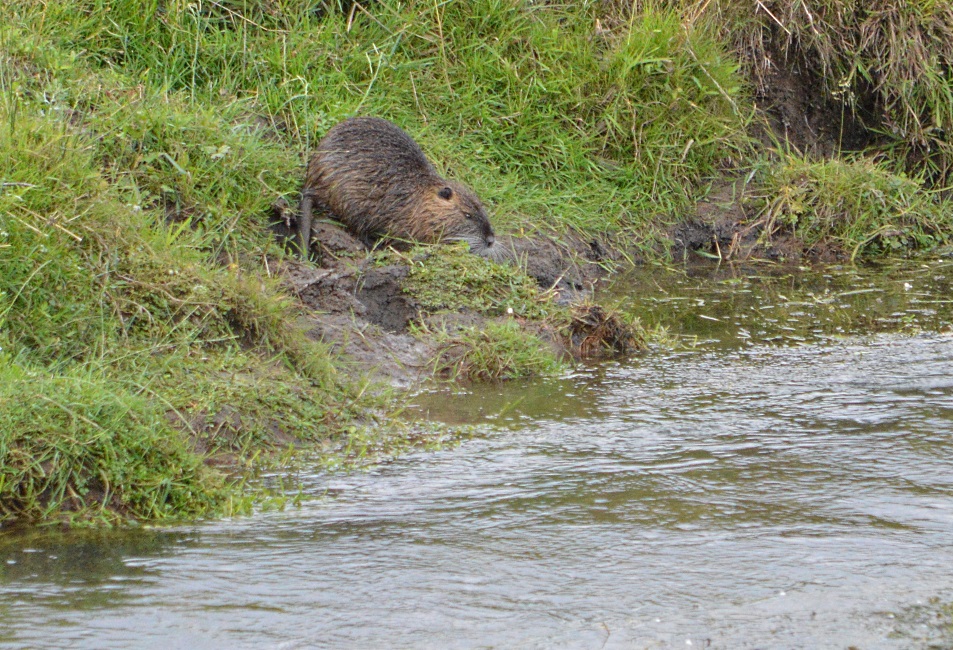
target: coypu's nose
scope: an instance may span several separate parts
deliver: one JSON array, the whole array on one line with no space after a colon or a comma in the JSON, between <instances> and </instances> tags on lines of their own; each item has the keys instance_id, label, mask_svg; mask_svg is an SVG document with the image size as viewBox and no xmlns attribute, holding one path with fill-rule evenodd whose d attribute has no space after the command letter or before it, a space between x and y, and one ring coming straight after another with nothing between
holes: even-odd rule
<instances>
[{"instance_id":1,"label":"coypu's nose","mask_svg":"<svg viewBox=\"0 0 953 650\"><path fill-rule=\"evenodd\" d=\"M486 242L487 246L491 246L494 244L495 240L495 235L491 234L486 237Z\"/></svg>"}]
</instances>

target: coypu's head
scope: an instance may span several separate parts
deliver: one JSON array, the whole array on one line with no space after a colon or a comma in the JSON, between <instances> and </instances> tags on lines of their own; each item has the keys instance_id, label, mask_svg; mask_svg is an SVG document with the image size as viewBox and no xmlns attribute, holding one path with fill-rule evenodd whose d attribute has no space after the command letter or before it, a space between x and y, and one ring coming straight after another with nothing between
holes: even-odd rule
<instances>
[{"instance_id":1,"label":"coypu's head","mask_svg":"<svg viewBox=\"0 0 953 650\"><path fill-rule=\"evenodd\" d=\"M495 235L485 211L479 199L472 190L461 184L453 181L448 181L434 188L433 209L439 219L438 229L441 233L440 239L447 241L465 241L469 244L471 252L485 257L495 257L499 248L495 243Z\"/></svg>"}]
</instances>

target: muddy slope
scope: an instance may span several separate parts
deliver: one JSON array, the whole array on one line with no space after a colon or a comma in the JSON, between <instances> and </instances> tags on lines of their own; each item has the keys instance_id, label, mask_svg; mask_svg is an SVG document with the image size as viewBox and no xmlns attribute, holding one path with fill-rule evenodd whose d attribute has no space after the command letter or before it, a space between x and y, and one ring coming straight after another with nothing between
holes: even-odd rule
<instances>
[{"instance_id":1,"label":"muddy slope","mask_svg":"<svg viewBox=\"0 0 953 650\"><path fill-rule=\"evenodd\" d=\"M300 322L309 337L328 344L357 370L368 372L373 379L397 386L413 385L431 374L430 363L437 351L435 344L416 337L410 333L411 324L431 318L403 287L402 283L408 272L408 266L394 264L380 266L363 243L333 222L317 221L313 228L311 259L307 261L287 260L278 264L278 271L288 288L306 308ZM553 291L560 303L568 305L584 300L607 272L601 262L609 260L609 252L602 242L569 238L557 242L547 238L523 239L499 237L504 263L517 265L543 289ZM297 217L286 205L276 205L272 228L281 241L292 242ZM578 327L564 337L551 332L541 334L563 352L575 356L583 354ZM444 327L478 326L488 318L468 310L451 316L440 315L440 324Z\"/></svg>"},{"instance_id":2,"label":"muddy slope","mask_svg":"<svg viewBox=\"0 0 953 650\"><path fill-rule=\"evenodd\" d=\"M758 115L752 126L752 135L764 149L795 152L816 159L829 159L847 152L858 152L876 143L877 107L860 101L853 112L826 97L819 89L823 87L822 81L798 52L776 49L766 53L767 59L751 69L761 71L752 78ZM676 262L701 257L731 260L805 261L825 263L843 261L849 257L847 252L832 242L808 246L791 234L765 232L763 223L749 200L758 189L748 177L727 178L716 181L707 196L696 204L694 213L668 231L672 244L671 253Z\"/></svg>"}]
</instances>

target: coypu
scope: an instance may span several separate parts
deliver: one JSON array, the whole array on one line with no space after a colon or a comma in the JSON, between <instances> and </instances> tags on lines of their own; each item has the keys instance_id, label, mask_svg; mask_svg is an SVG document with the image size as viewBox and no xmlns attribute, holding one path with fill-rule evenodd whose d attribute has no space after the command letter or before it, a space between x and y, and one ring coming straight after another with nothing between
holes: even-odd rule
<instances>
[{"instance_id":1,"label":"coypu","mask_svg":"<svg viewBox=\"0 0 953 650\"><path fill-rule=\"evenodd\" d=\"M443 179L436 171L415 141L399 127L383 119L372 117L354 117L334 125L320 142L308 166L302 197L298 233L301 256L307 259L310 246L312 206L328 212L368 244L373 239L385 237L435 243L439 241L467 241L472 253L495 258L498 247L494 247L495 235L480 201L472 190L460 183Z\"/></svg>"}]
</instances>

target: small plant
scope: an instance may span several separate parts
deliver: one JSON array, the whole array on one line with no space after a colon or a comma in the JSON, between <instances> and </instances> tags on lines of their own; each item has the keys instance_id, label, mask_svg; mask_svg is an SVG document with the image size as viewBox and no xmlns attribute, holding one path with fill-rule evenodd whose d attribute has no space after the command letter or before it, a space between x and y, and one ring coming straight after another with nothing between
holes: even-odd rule
<instances>
[{"instance_id":1,"label":"small plant","mask_svg":"<svg viewBox=\"0 0 953 650\"><path fill-rule=\"evenodd\" d=\"M769 238L782 231L796 234L808 247L824 239L834 239L855 257L862 254L884 254L931 247L947 238L953 224L949 203L924 190L919 181L891 171L885 165L861 158L848 161L836 159L818 162L788 155L780 164L769 168L760 192L752 201L765 236Z\"/></svg>"},{"instance_id":2,"label":"small plant","mask_svg":"<svg viewBox=\"0 0 953 650\"><path fill-rule=\"evenodd\" d=\"M570 321L565 333L571 348L577 357L585 359L594 359L624 355L644 350L646 346L643 334L632 320L626 318L624 314L593 304L580 304L573 307L570 312Z\"/></svg>"},{"instance_id":3,"label":"small plant","mask_svg":"<svg viewBox=\"0 0 953 650\"><path fill-rule=\"evenodd\" d=\"M483 329L470 327L453 334L443 331L436 332L439 348L433 363L434 375L446 380L474 380L485 381L514 379L523 377L553 375L565 368L551 347L536 336L522 329L516 320L507 319L503 321L489 321Z\"/></svg>"},{"instance_id":4,"label":"small plant","mask_svg":"<svg viewBox=\"0 0 953 650\"><path fill-rule=\"evenodd\" d=\"M436 246L423 249L425 253L414 258L409 272L403 283L403 289L417 300L424 310L431 313L443 310L471 309L485 315L496 316L507 314L539 321L555 310L553 296L540 290L536 282L514 265L500 264L469 253L464 246Z\"/></svg>"}]
</instances>

